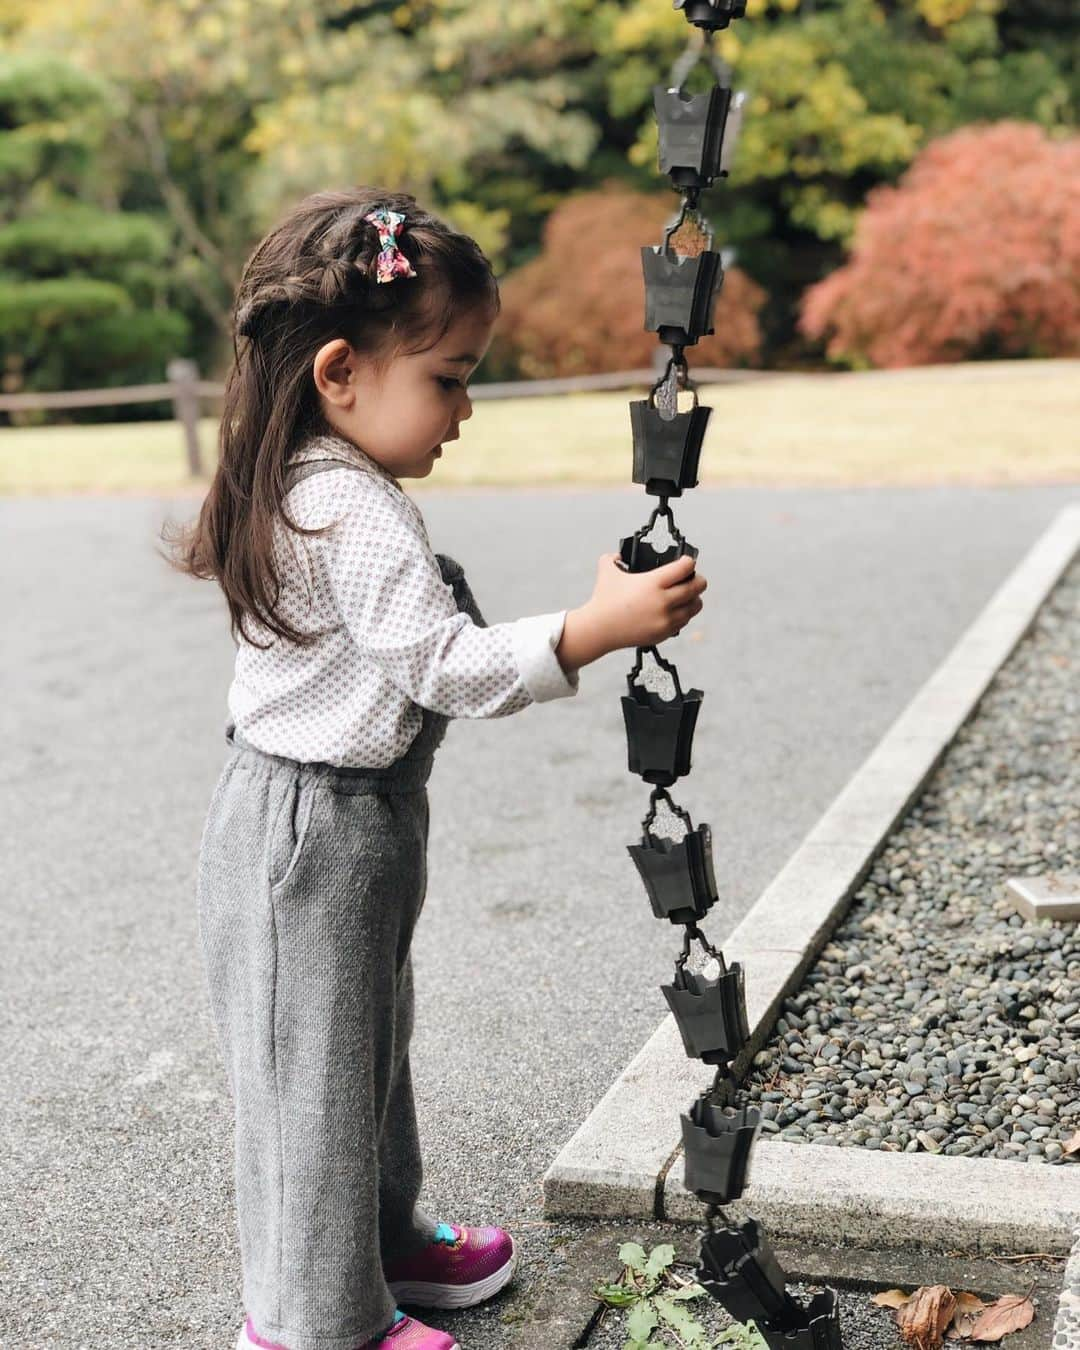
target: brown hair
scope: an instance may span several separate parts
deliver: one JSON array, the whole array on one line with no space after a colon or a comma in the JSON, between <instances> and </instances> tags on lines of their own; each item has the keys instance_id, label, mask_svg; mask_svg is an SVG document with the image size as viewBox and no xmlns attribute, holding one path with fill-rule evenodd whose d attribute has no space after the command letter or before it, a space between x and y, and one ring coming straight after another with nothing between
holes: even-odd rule
<instances>
[{"instance_id":1,"label":"brown hair","mask_svg":"<svg viewBox=\"0 0 1080 1350\"><path fill-rule=\"evenodd\" d=\"M279 516L295 532L310 535L285 511L286 461L292 449L309 435L329 432L313 377L313 359L322 345L340 336L382 372L396 355L431 350L461 313L475 307L497 315L501 303L492 267L474 240L417 206L414 196L361 186L309 194L264 237L244 266L235 301L234 362L226 379L218 466L196 522L162 530L174 567L195 577L218 580L228 603L233 637L252 641L243 625L249 616L278 636L308 646L314 636L300 632L277 612L282 582L274 558L275 524ZM381 284L374 281L380 234L364 216L380 206L405 215L396 243L418 273Z\"/></svg>"}]
</instances>

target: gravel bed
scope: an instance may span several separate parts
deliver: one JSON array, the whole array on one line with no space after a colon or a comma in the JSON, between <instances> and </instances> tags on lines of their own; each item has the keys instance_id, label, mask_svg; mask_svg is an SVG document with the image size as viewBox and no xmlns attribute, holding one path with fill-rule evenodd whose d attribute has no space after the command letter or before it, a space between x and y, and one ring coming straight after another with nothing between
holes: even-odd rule
<instances>
[{"instance_id":1,"label":"gravel bed","mask_svg":"<svg viewBox=\"0 0 1080 1350\"><path fill-rule=\"evenodd\" d=\"M839 1300L842 1344L845 1350L890 1350L903 1345L891 1311L873 1306L866 1291L834 1286ZM623 1310L608 1309L601 1322L591 1333L586 1343L588 1350L621 1350L626 1340L625 1326L627 1313ZM710 1335L714 1337L731 1325L731 1321L721 1305L709 1296L690 1301L687 1306ZM804 1304L824 1286L812 1286L793 1282L788 1285L789 1292ZM672 1268L682 1279L694 1279L695 1273L693 1266L676 1263ZM679 1344L669 1330L664 1338L658 1328L652 1337L673 1348Z\"/></svg>"},{"instance_id":2,"label":"gravel bed","mask_svg":"<svg viewBox=\"0 0 1080 1350\"><path fill-rule=\"evenodd\" d=\"M755 1058L745 1085L764 1113L764 1136L811 1144L991 1157L1023 1162L1069 1163L1064 1145L1080 1128L1080 925L1022 919L1005 900L1004 883L1010 876L1080 873L1080 564L1074 564L1043 607L1034 627L996 677L973 719L963 727L926 789L894 834L799 992L785 1001L770 1043Z\"/></svg>"}]
</instances>

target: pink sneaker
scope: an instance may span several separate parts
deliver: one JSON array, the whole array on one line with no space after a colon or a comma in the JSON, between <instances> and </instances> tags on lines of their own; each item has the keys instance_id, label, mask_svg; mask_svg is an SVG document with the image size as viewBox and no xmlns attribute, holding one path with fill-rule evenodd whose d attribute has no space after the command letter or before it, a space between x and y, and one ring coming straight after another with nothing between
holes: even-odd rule
<instances>
[{"instance_id":1,"label":"pink sneaker","mask_svg":"<svg viewBox=\"0 0 1080 1350\"><path fill-rule=\"evenodd\" d=\"M366 1342L356 1350L460 1350L459 1344L447 1333L433 1329L406 1315L399 1308L395 1313L395 1320L390 1329L377 1339ZM249 1317L241 1330L236 1350L288 1350L283 1346L269 1341L257 1334Z\"/></svg>"},{"instance_id":2,"label":"pink sneaker","mask_svg":"<svg viewBox=\"0 0 1080 1350\"><path fill-rule=\"evenodd\" d=\"M396 1301L426 1307L461 1308L473 1305L493 1296L512 1279L520 1256L511 1235L499 1227L487 1226L474 1228L440 1223L432 1242L415 1254L389 1263L383 1271Z\"/></svg>"}]
</instances>

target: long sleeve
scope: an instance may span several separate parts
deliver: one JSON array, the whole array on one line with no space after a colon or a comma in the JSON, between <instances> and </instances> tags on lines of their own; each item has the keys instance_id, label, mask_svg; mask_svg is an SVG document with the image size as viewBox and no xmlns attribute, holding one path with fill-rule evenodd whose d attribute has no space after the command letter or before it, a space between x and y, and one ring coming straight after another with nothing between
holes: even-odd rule
<instances>
[{"instance_id":1,"label":"long sleeve","mask_svg":"<svg viewBox=\"0 0 1080 1350\"><path fill-rule=\"evenodd\" d=\"M421 706L452 717L490 718L518 711L529 704L574 695L578 689L578 672L565 673L554 653L564 630L565 609L481 628L456 605L451 587L444 581L417 507L403 493L366 475L350 474L349 508L326 535L310 538L321 558L338 612L356 645L400 691Z\"/></svg>"}]
</instances>

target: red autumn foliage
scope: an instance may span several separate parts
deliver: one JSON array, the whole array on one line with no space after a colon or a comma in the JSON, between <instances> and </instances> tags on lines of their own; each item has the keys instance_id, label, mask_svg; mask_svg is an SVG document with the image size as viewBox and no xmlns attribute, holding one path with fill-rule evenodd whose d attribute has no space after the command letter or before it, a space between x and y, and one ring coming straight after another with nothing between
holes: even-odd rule
<instances>
[{"instance_id":1,"label":"red autumn foliage","mask_svg":"<svg viewBox=\"0 0 1080 1350\"><path fill-rule=\"evenodd\" d=\"M992 356L1066 356L1080 352L1080 135L1054 140L1034 124L1004 122L965 128L929 144L897 186L873 190L857 227L850 261L806 292L799 327L810 338L828 337L828 355L892 368Z\"/></svg>"},{"instance_id":2,"label":"red autumn foliage","mask_svg":"<svg viewBox=\"0 0 1080 1350\"><path fill-rule=\"evenodd\" d=\"M497 330L500 362L512 361L526 378L545 378L649 367L658 337L643 326L645 296L640 249L644 244L661 244L666 225L679 204L672 192L665 196L640 194L613 180L599 190L580 194L563 201L545 222L540 255L500 280L502 309ZM751 362L759 354L760 334L756 316L766 293L738 269L727 271L714 306L714 333L687 349L689 365L724 367ZM701 251L684 240L685 226L671 241L681 254Z\"/></svg>"}]
</instances>

